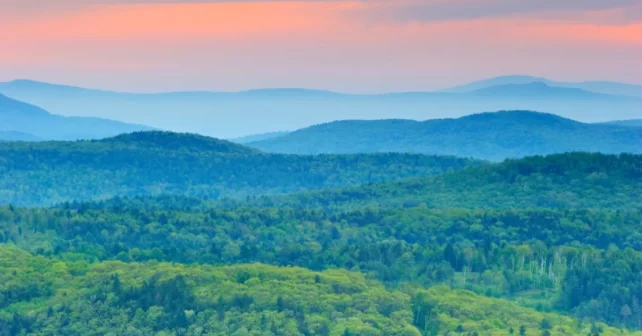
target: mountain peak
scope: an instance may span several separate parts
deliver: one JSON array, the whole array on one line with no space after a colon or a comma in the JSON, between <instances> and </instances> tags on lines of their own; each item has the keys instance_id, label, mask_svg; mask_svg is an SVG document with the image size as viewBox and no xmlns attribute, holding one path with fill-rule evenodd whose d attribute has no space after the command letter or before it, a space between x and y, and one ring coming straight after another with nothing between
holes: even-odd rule
<instances>
[{"instance_id":1,"label":"mountain peak","mask_svg":"<svg viewBox=\"0 0 642 336\"><path fill-rule=\"evenodd\" d=\"M483 112L470 115L459 118L459 120L483 120L487 121L498 120L508 120L517 121L528 125L532 125L542 123L550 125L551 121L557 123L562 122L572 124L582 124L577 121L553 114L526 110L503 110L496 112Z\"/></svg>"}]
</instances>

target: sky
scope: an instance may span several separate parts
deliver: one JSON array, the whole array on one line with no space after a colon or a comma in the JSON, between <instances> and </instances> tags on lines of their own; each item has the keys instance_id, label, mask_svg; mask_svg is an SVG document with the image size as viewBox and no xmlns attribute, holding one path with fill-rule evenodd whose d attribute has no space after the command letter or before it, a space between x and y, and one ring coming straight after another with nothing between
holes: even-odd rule
<instances>
[{"instance_id":1,"label":"sky","mask_svg":"<svg viewBox=\"0 0 642 336\"><path fill-rule=\"evenodd\" d=\"M358 93L435 90L479 79L503 75L525 74L569 81L606 80L642 84L642 0L361 0L291 1L69 0L0 0L0 81L23 78L112 90L139 92L194 90L230 91L275 87L300 87Z\"/></svg>"}]
</instances>

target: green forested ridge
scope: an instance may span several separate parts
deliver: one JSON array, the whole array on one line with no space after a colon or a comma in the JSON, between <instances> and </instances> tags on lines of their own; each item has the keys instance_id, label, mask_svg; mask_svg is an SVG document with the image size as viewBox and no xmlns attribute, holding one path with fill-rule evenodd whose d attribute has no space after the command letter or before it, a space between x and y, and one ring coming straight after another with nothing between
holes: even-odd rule
<instances>
[{"instance_id":1,"label":"green forested ridge","mask_svg":"<svg viewBox=\"0 0 642 336\"><path fill-rule=\"evenodd\" d=\"M397 180L406 177L432 175L482 163L478 161L457 158L403 154L375 154L304 156L267 154L229 142L196 135L161 132L140 132L103 140L70 142L0 143L0 204L47 205L59 202L78 199L83 200L99 199L117 196L159 194L163 193L215 198L222 196L243 197L250 195L275 194L331 187L353 186L368 182Z\"/></svg>"},{"instance_id":2,"label":"green forested ridge","mask_svg":"<svg viewBox=\"0 0 642 336\"><path fill-rule=\"evenodd\" d=\"M497 161L510 158L577 151L612 153L642 153L642 130L617 124L587 124L549 114L525 111L503 111L494 113L482 113L455 119L439 119L423 121L405 120L347 120L312 126L282 136L250 143L248 145L270 152L300 154L385 152L407 152L468 157Z\"/></svg>"},{"instance_id":3,"label":"green forested ridge","mask_svg":"<svg viewBox=\"0 0 642 336\"><path fill-rule=\"evenodd\" d=\"M239 145L203 137L168 133L138 133L100 141L31 144L17 143L4 147L2 161L29 172L28 177L38 179L49 170L83 181L77 167L90 167L94 184L101 171L123 167L122 176L133 185L146 185L145 174L159 174L184 187L196 180L211 184L211 172L189 175L219 159L259 175L295 164L300 168L272 174L274 185L300 184L307 168L318 164L337 180L319 182L317 187L361 184L374 167L411 178L402 181L367 183L361 186L272 197L261 196L242 199L211 199L202 194L167 189L158 197L149 192L133 193L100 201L83 201L84 197L49 208L27 208L9 204L0 207L0 335L205 335L467 335L591 335L633 335L629 330L642 330L642 231L642 156L575 153L531 157L488 165L468 160L395 154L309 157L265 154ZM444 174L432 177L417 177L397 171L404 161L409 172L422 166L425 174ZM73 185L70 180L59 184L83 193L91 184ZM211 170L228 177L225 168Z\"/></svg>"},{"instance_id":4,"label":"green forested ridge","mask_svg":"<svg viewBox=\"0 0 642 336\"><path fill-rule=\"evenodd\" d=\"M277 198L255 200L253 204L277 206L340 208L358 208L363 206L406 207L424 206L442 208L551 208L562 209L585 208L630 210L642 208L642 155L611 155L583 153L567 153L545 156L537 156L516 160L507 160L502 163L469 168L432 177L410 179L386 183L373 183L362 186L333 190L325 190Z\"/></svg>"},{"instance_id":5,"label":"green forested ridge","mask_svg":"<svg viewBox=\"0 0 642 336\"><path fill-rule=\"evenodd\" d=\"M607 327L597 324L583 323L568 317L550 313L541 313L520 306L510 301L486 297L463 290L451 290L445 286L437 286L425 291L419 291L414 300L415 306L428 307L429 321L437 325L444 335L469 335L475 332L479 335L494 335L498 336L513 335L530 335L534 336L547 335L641 335L642 332L633 332Z\"/></svg>"},{"instance_id":6,"label":"green forested ridge","mask_svg":"<svg viewBox=\"0 0 642 336\"><path fill-rule=\"evenodd\" d=\"M603 320L613 323L633 323L633 319L621 321L620 311L624 305L634 306L635 299L642 297L642 282L635 276L642 268L642 247L639 230L642 217L641 211L551 210L440 210L421 208L386 210L368 210L340 213L326 213L320 210L274 209L193 210L188 206L184 211L177 205L172 210L131 208L121 205L102 206L84 203L76 206L53 209L26 209L7 207L0 209L0 240L43 255L71 260L98 260L115 259L127 262L141 262L151 260L209 264L227 264L260 262L284 266L295 265L316 270L342 268L365 273L394 288L406 284L423 287L442 283L492 296L519 298L538 292L541 309L554 309L598 321ZM611 269L609 274L596 273L596 268ZM526 299L525 303L534 306L533 300Z\"/></svg>"}]
</instances>

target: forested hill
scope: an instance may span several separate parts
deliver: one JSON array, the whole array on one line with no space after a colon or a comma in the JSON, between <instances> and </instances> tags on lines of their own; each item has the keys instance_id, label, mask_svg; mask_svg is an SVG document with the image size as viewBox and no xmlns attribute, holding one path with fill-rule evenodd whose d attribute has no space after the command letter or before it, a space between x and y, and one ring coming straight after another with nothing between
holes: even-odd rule
<instances>
[{"instance_id":1,"label":"forested hill","mask_svg":"<svg viewBox=\"0 0 642 336\"><path fill-rule=\"evenodd\" d=\"M371 182L396 180L409 177L433 175L484 163L461 158L403 154L376 154L307 156L268 154L226 141L195 135L153 131L129 134L101 140L66 142L14 142L0 143L0 202L24 205L46 205L69 200L89 200L116 196L170 194L215 198L222 196L239 197L267 194L276 194L325 188L338 188Z\"/></svg>"},{"instance_id":2,"label":"forested hill","mask_svg":"<svg viewBox=\"0 0 642 336\"><path fill-rule=\"evenodd\" d=\"M411 179L386 183L375 183L357 187L334 190L327 190L277 198L255 200L255 204L289 205L297 207L313 207L336 208L367 206L396 207L410 207L421 206L442 208L446 207L479 208L587 208L642 209L642 155L625 154L611 155L592 153L567 153L545 156L537 156L514 160L507 160L502 163L470 168L433 177Z\"/></svg>"},{"instance_id":3,"label":"forested hill","mask_svg":"<svg viewBox=\"0 0 642 336\"><path fill-rule=\"evenodd\" d=\"M84 117L68 117L52 114L42 108L16 100L0 94L0 140L20 140L24 141L55 140L94 139L109 137L128 132L153 130L152 128L140 125L130 124L102 118ZM3 136L3 132L13 132L14 137ZM15 133L27 134L16 139Z\"/></svg>"},{"instance_id":4,"label":"forested hill","mask_svg":"<svg viewBox=\"0 0 642 336\"><path fill-rule=\"evenodd\" d=\"M207 152L223 154L251 155L260 153L260 151L249 147L242 146L232 142L195 134L155 131L153 132L136 132L127 134L123 134L115 137L93 142L94 144L121 149L130 149L134 150L143 148L152 151L182 151L194 153L199 152L207 153ZM55 142L51 144L57 145Z\"/></svg>"},{"instance_id":5,"label":"forested hill","mask_svg":"<svg viewBox=\"0 0 642 336\"><path fill-rule=\"evenodd\" d=\"M304 154L327 153L407 152L468 157L498 161L505 159L577 151L611 153L642 153L642 129L606 124L587 124L549 114L525 111L503 111L503 112L475 114L457 119L439 119L420 122L411 120L379 120L371 121L359 120L331 122L299 130L276 138L250 143L248 145L270 152Z\"/></svg>"},{"instance_id":6,"label":"forested hill","mask_svg":"<svg viewBox=\"0 0 642 336\"><path fill-rule=\"evenodd\" d=\"M269 266L260 264L223 266L187 265L152 262L142 263L63 261L34 256L15 248L0 245L0 269L8 271L0 274L0 289L3 295L0 329L1 335L171 335L302 336L307 335L330 336L419 336L431 334L501 335L512 334L519 330L522 335L539 335L542 331L564 335L590 334L608 336L641 334L602 325L584 324L579 320L551 313L543 313L518 306L510 301L480 297L470 292L439 287L428 290L388 290L376 281L367 280L362 274L340 270L317 272L299 268Z\"/></svg>"}]
</instances>

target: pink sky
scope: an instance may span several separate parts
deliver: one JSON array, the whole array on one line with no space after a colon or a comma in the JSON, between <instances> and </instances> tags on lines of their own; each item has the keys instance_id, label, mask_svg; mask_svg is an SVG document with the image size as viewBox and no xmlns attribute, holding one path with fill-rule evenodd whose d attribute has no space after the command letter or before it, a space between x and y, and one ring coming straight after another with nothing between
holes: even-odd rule
<instances>
[{"instance_id":1,"label":"pink sky","mask_svg":"<svg viewBox=\"0 0 642 336\"><path fill-rule=\"evenodd\" d=\"M319 88L348 92L375 92L437 89L482 78L510 74L527 74L561 80L610 80L642 84L642 4L638 1L615 0L607 3L594 0L570 0L562 5L555 1L495 0L410 0L249 2L245 1L186 1L50 0L44 9L34 0L0 0L0 42L0 80L26 78L84 86L127 91L208 90L238 90L262 87L296 87Z\"/></svg>"}]
</instances>

